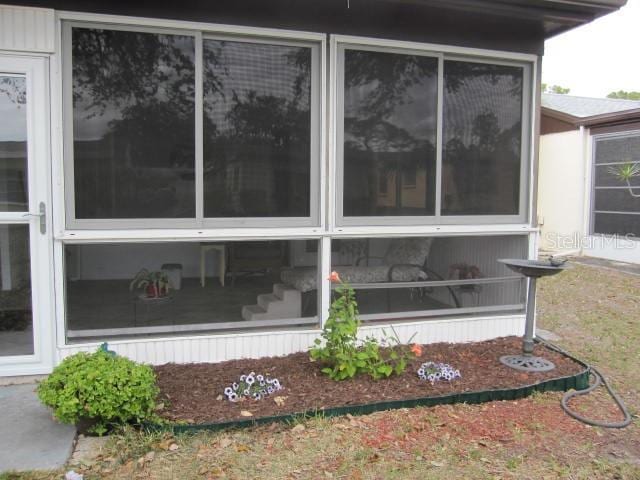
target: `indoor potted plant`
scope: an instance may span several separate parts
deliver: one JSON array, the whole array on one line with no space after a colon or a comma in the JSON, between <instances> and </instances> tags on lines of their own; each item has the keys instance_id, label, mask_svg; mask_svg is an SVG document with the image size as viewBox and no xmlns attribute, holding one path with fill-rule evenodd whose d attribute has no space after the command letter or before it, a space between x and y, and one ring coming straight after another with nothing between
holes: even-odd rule
<instances>
[{"instance_id":1,"label":"indoor potted plant","mask_svg":"<svg viewBox=\"0 0 640 480\"><path fill-rule=\"evenodd\" d=\"M162 271L149 271L146 269L141 269L133 278L130 284L130 290L139 289L144 289L147 298L157 298L166 297L169 292L169 279L167 273Z\"/></svg>"}]
</instances>

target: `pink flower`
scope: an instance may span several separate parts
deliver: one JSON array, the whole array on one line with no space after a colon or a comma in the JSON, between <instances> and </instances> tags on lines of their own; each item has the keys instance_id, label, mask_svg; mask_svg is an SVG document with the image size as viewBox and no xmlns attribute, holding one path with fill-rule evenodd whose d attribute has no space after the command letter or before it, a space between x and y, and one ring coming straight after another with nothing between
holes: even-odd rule
<instances>
[{"instance_id":1,"label":"pink flower","mask_svg":"<svg viewBox=\"0 0 640 480\"><path fill-rule=\"evenodd\" d=\"M420 357L422 354L422 345L418 344L412 344L411 349L410 349L416 357Z\"/></svg>"},{"instance_id":2,"label":"pink flower","mask_svg":"<svg viewBox=\"0 0 640 480\"><path fill-rule=\"evenodd\" d=\"M333 283L340 283L341 281L341 280L338 273L336 271L332 271L331 274L328 279Z\"/></svg>"}]
</instances>

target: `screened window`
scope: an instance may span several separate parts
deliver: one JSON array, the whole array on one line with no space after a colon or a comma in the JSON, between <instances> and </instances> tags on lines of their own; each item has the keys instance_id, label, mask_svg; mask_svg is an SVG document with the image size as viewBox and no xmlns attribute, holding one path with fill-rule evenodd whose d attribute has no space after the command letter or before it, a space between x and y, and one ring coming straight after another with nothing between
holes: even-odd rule
<instances>
[{"instance_id":1,"label":"screened window","mask_svg":"<svg viewBox=\"0 0 640 480\"><path fill-rule=\"evenodd\" d=\"M73 27L71 40L72 54L73 156L75 217L79 219L166 218L187 218L195 216L195 41L189 36Z\"/></svg>"},{"instance_id":2,"label":"screened window","mask_svg":"<svg viewBox=\"0 0 640 480\"><path fill-rule=\"evenodd\" d=\"M311 74L312 58L311 49L307 47L261 44L215 40L204 40L205 71L204 84L204 217L306 217L310 215Z\"/></svg>"},{"instance_id":3,"label":"screened window","mask_svg":"<svg viewBox=\"0 0 640 480\"><path fill-rule=\"evenodd\" d=\"M518 67L459 61L444 61L443 163L442 168L442 215L518 215L520 208L519 200L521 184L520 177L522 153L523 81L523 67Z\"/></svg>"},{"instance_id":4,"label":"screened window","mask_svg":"<svg viewBox=\"0 0 640 480\"><path fill-rule=\"evenodd\" d=\"M438 58L369 51L346 50L344 76L344 189L343 212L345 216L420 216L433 215L435 206L435 183Z\"/></svg>"},{"instance_id":5,"label":"screened window","mask_svg":"<svg viewBox=\"0 0 640 480\"><path fill-rule=\"evenodd\" d=\"M182 227L252 225L249 219L269 221L268 225L277 226L279 221L308 226L318 222L319 120L319 49L316 43L215 39L188 32L138 31L65 23L65 74L67 130L66 166L68 217L70 227Z\"/></svg>"},{"instance_id":6,"label":"screened window","mask_svg":"<svg viewBox=\"0 0 640 480\"><path fill-rule=\"evenodd\" d=\"M157 335L225 332L269 328L314 327L318 325L318 240L301 240L178 242L73 244L64 246L65 270L66 333L69 341L75 341ZM314 289L295 289L283 281L292 271L304 273L306 281L314 284Z\"/></svg>"},{"instance_id":7,"label":"screened window","mask_svg":"<svg viewBox=\"0 0 640 480\"><path fill-rule=\"evenodd\" d=\"M346 239L332 240L331 269L354 289L362 321L377 321L387 319L399 319L441 317L449 315L473 315L491 312L522 312L524 308L524 279L508 270L498 259L504 256L511 258L527 258L527 236L517 235L493 236L361 238ZM288 279L298 288L308 288L309 282L304 282L300 275L295 276L293 271Z\"/></svg>"},{"instance_id":8,"label":"screened window","mask_svg":"<svg viewBox=\"0 0 640 480\"><path fill-rule=\"evenodd\" d=\"M597 234L630 236L640 236L640 133L636 133L629 135L597 138L594 143L594 156L592 214L592 232Z\"/></svg>"},{"instance_id":9,"label":"screened window","mask_svg":"<svg viewBox=\"0 0 640 480\"><path fill-rule=\"evenodd\" d=\"M391 49L377 51L347 46L339 49L339 100L338 123L340 146L337 165L341 170L341 222L348 224L452 223L482 221L525 222L527 146L528 135L522 136L528 129L530 66L513 62L486 62L454 59L442 54L418 54L410 50Z\"/></svg>"}]
</instances>

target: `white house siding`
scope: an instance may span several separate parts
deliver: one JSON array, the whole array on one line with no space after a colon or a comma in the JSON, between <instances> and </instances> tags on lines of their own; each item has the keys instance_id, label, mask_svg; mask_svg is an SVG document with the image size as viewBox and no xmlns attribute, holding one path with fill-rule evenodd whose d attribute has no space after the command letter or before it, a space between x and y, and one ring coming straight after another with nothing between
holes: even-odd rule
<instances>
[{"instance_id":1,"label":"white house siding","mask_svg":"<svg viewBox=\"0 0 640 480\"><path fill-rule=\"evenodd\" d=\"M49 9L28 8L0 5L0 50L39 53L53 53L55 49L55 20L54 11Z\"/></svg>"},{"instance_id":2,"label":"white house siding","mask_svg":"<svg viewBox=\"0 0 640 480\"><path fill-rule=\"evenodd\" d=\"M158 365L170 362L181 363L214 362L242 358L257 358L267 356L280 356L308 349L320 334L318 330L246 333L214 336L200 336L169 338L134 339L109 342L109 348L134 360ZM413 341L420 343L448 342L453 343L479 341L505 336L524 334L525 315L506 315L474 318L432 320L394 324L394 328L402 341L406 341L415 334ZM63 346L58 349L58 361L68 356L81 351L94 351L99 343ZM363 327L360 332L361 336L380 335L383 328L390 332L389 325Z\"/></svg>"},{"instance_id":3,"label":"white house siding","mask_svg":"<svg viewBox=\"0 0 640 480\"><path fill-rule=\"evenodd\" d=\"M541 248L552 251L567 253L579 251L584 231L584 210L586 179L584 143L580 130L571 131L540 136L540 148L538 194L538 218L541 224Z\"/></svg>"}]
</instances>

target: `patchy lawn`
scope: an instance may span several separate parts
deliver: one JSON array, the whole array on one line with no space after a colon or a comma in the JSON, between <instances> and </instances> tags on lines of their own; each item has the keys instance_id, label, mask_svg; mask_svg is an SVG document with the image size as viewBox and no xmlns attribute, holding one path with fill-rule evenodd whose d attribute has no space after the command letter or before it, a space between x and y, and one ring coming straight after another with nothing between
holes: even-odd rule
<instances>
[{"instance_id":1,"label":"patchy lawn","mask_svg":"<svg viewBox=\"0 0 640 480\"><path fill-rule=\"evenodd\" d=\"M545 394L514 402L497 402L474 406L462 405L383 412L361 417L330 419L319 418L288 425L272 425L246 430L173 437L142 434L129 430L111 438L106 453L95 461L76 469L85 473L85 478L143 478L166 479L180 478L357 479L436 479L440 478L507 479L640 479L640 423L637 417L640 407L640 278L594 267L577 266L566 273L539 281L539 325L562 336L561 346L602 368L636 417L633 425L623 430L605 430L586 426L566 416L559 406L560 394ZM615 418L615 412L604 394L575 401L582 411L596 410L600 418ZM0 479L40 479L61 478L60 472L18 475L0 474Z\"/></svg>"}]
</instances>

